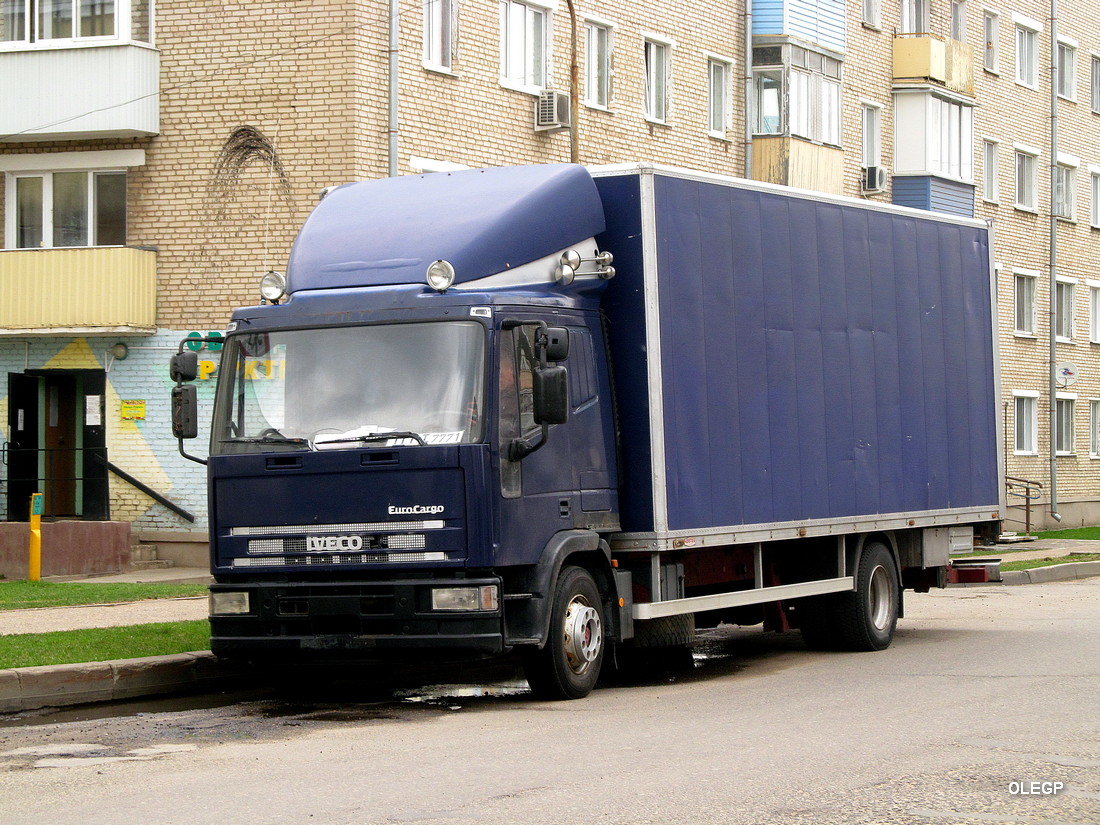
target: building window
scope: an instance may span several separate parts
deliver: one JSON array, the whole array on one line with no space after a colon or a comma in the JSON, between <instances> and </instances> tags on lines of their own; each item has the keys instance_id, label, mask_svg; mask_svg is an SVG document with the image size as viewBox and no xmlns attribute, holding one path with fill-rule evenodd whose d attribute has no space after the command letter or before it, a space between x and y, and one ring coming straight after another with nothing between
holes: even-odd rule
<instances>
[{"instance_id":1,"label":"building window","mask_svg":"<svg viewBox=\"0 0 1100 825\"><path fill-rule=\"evenodd\" d=\"M1075 74L1076 48L1072 45L1062 41L1057 44L1057 61L1056 65L1057 91L1059 96L1071 100L1075 98L1076 92L1076 78Z\"/></svg>"},{"instance_id":2,"label":"building window","mask_svg":"<svg viewBox=\"0 0 1100 825\"><path fill-rule=\"evenodd\" d=\"M998 48L999 26L999 15L986 10L983 14L983 26L985 45L983 60L983 67L990 72L998 72Z\"/></svg>"},{"instance_id":3,"label":"building window","mask_svg":"<svg viewBox=\"0 0 1100 825\"><path fill-rule=\"evenodd\" d=\"M668 119L670 64L670 43L652 39L646 39L644 46L645 79L644 112L646 118L658 122L664 122Z\"/></svg>"},{"instance_id":4,"label":"building window","mask_svg":"<svg viewBox=\"0 0 1100 825\"><path fill-rule=\"evenodd\" d=\"M929 171L967 181L973 181L973 108L965 105L933 96L930 102L930 147L931 151Z\"/></svg>"},{"instance_id":5,"label":"building window","mask_svg":"<svg viewBox=\"0 0 1100 825\"><path fill-rule=\"evenodd\" d=\"M1037 86L1038 60L1038 32L1034 29L1017 24L1016 29L1016 82L1033 88Z\"/></svg>"},{"instance_id":6,"label":"building window","mask_svg":"<svg viewBox=\"0 0 1100 825\"><path fill-rule=\"evenodd\" d=\"M1071 279L1059 279L1055 285L1055 331L1057 339L1062 342L1068 343L1072 342L1074 330L1073 326L1074 314L1074 288L1075 282Z\"/></svg>"},{"instance_id":7,"label":"building window","mask_svg":"<svg viewBox=\"0 0 1100 825\"><path fill-rule=\"evenodd\" d=\"M901 0L901 33L927 33L929 29L929 5L928 0Z\"/></svg>"},{"instance_id":8,"label":"building window","mask_svg":"<svg viewBox=\"0 0 1100 825\"><path fill-rule=\"evenodd\" d=\"M1090 411L1090 428L1089 447L1090 457L1096 458L1100 457L1100 400L1094 399L1089 401Z\"/></svg>"},{"instance_id":9,"label":"building window","mask_svg":"<svg viewBox=\"0 0 1100 825\"><path fill-rule=\"evenodd\" d=\"M881 27L881 4L880 0L862 0L862 20L863 24L876 29Z\"/></svg>"},{"instance_id":10,"label":"building window","mask_svg":"<svg viewBox=\"0 0 1100 825\"><path fill-rule=\"evenodd\" d=\"M1095 282L1089 281L1089 338L1091 343L1100 343L1100 282Z\"/></svg>"},{"instance_id":11,"label":"building window","mask_svg":"<svg viewBox=\"0 0 1100 825\"><path fill-rule=\"evenodd\" d=\"M865 103L861 106L862 118L862 167L881 166L881 130L880 126L881 110L879 106Z\"/></svg>"},{"instance_id":12,"label":"building window","mask_svg":"<svg viewBox=\"0 0 1100 825\"><path fill-rule=\"evenodd\" d=\"M966 4L965 0L952 0L951 7L951 37L958 41L965 41L966 37L965 31L966 11Z\"/></svg>"},{"instance_id":13,"label":"building window","mask_svg":"<svg viewBox=\"0 0 1100 825\"><path fill-rule=\"evenodd\" d=\"M708 58L708 133L715 137L725 138L730 116L730 83L731 65L729 61L716 58Z\"/></svg>"},{"instance_id":14,"label":"building window","mask_svg":"<svg viewBox=\"0 0 1100 825\"><path fill-rule=\"evenodd\" d=\"M1075 169L1071 166L1061 163L1055 166L1054 175L1054 199L1053 204L1054 214L1058 217L1070 220L1074 219L1075 196Z\"/></svg>"},{"instance_id":15,"label":"building window","mask_svg":"<svg viewBox=\"0 0 1100 825\"><path fill-rule=\"evenodd\" d=\"M117 24L116 3L112 0L6 0L0 7L0 42L34 42L91 38L113 38L117 36ZM141 3L135 3L135 8Z\"/></svg>"},{"instance_id":16,"label":"building window","mask_svg":"<svg viewBox=\"0 0 1100 825\"><path fill-rule=\"evenodd\" d=\"M606 108L610 105L611 80L612 27L606 24L589 21L586 25L585 78L585 105L600 108Z\"/></svg>"},{"instance_id":17,"label":"building window","mask_svg":"<svg viewBox=\"0 0 1100 825\"><path fill-rule=\"evenodd\" d=\"M1016 270L1014 274L1015 318L1015 330L1017 334L1034 335L1036 330L1036 288L1038 273L1030 271L1022 271Z\"/></svg>"},{"instance_id":18,"label":"building window","mask_svg":"<svg viewBox=\"0 0 1100 825\"><path fill-rule=\"evenodd\" d=\"M1100 171L1093 171L1090 175L1091 186L1090 221L1091 226L1100 228Z\"/></svg>"},{"instance_id":19,"label":"building window","mask_svg":"<svg viewBox=\"0 0 1100 825\"><path fill-rule=\"evenodd\" d=\"M772 70L756 70L753 75L754 85L754 132L758 134L780 134L784 132L784 124L782 116L782 83L783 73L781 69Z\"/></svg>"},{"instance_id":20,"label":"building window","mask_svg":"<svg viewBox=\"0 0 1100 825\"><path fill-rule=\"evenodd\" d=\"M996 141L983 140L983 200L992 203L998 202L999 194L997 170L998 172L998 145Z\"/></svg>"},{"instance_id":21,"label":"building window","mask_svg":"<svg viewBox=\"0 0 1100 825\"><path fill-rule=\"evenodd\" d=\"M1075 451L1075 404L1076 396L1069 394L1057 394L1055 405L1056 420L1054 428L1055 452L1060 455L1072 455Z\"/></svg>"},{"instance_id":22,"label":"building window","mask_svg":"<svg viewBox=\"0 0 1100 825\"><path fill-rule=\"evenodd\" d=\"M1015 154L1015 179L1016 207L1033 211L1037 209L1037 153L1017 150Z\"/></svg>"},{"instance_id":23,"label":"building window","mask_svg":"<svg viewBox=\"0 0 1100 825\"><path fill-rule=\"evenodd\" d=\"M1037 425L1038 421L1037 412L1039 394L1025 391L1015 391L1014 396L1014 452L1018 455L1037 455Z\"/></svg>"},{"instance_id":24,"label":"building window","mask_svg":"<svg viewBox=\"0 0 1100 825\"><path fill-rule=\"evenodd\" d=\"M819 74L792 69L790 76L790 134L810 139L815 142L833 145L840 145L840 83Z\"/></svg>"},{"instance_id":25,"label":"building window","mask_svg":"<svg viewBox=\"0 0 1100 825\"><path fill-rule=\"evenodd\" d=\"M1091 108L1093 112L1100 113L1100 56L1093 55L1091 58Z\"/></svg>"},{"instance_id":26,"label":"building window","mask_svg":"<svg viewBox=\"0 0 1100 825\"><path fill-rule=\"evenodd\" d=\"M11 189L15 205L14 232L10 246L17 248L112 246L124 245L126 237L126 173L121 171L67 171L63 172L11 175Z\"/></svg>"},{"instance_id":27,"label":"building window","mask_svg":"<svg viewBox=\"0 0 1100 825\"><path fill-rule=\"evenodd\" d=\"M455 5L453 0L423 0L423 62L426 67L450 71L452 67L454 21Z\"/></svg>"},{"instance_id":28,"label":"building window","mask_svg":"<svg viewBox=\"0 0 1100 825\"><path fill-rule=\"evenodd\" d=\"M524 91L537 92L547 85L547 70L548 16L545 9L513 0L503 0L500 7L501 53L501 81L504 85Z\"/></svg>"}]
</instances>

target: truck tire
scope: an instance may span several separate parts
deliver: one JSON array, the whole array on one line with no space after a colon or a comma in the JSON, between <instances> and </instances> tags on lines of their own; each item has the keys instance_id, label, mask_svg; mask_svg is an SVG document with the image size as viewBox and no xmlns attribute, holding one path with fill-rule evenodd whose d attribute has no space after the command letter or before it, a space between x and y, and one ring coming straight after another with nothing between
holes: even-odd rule
<instances>
[{"instance_id":1,"label":"truck tire","mask_svg":"<svg viewBox=\"0 0 1100 825\"><path fill-rule=\"evenodd\" d=\"M632 646L638 649L646 649L689 646L695 642L694 614L679 615L645 620L634 621L634 634Z\"/></svg>"},{"instance_id":2,"label":"truck tire","mask_svg":"<svg viewBox=\"0 0 1100 825\"><path fill-rule=\"evenodd\" d=\"M550 631L543 649L525 649L522 654L525 675L535 695L544 699L576 699L586 697L595 686L602 666L606 647L603 603L594 580L588 570L570 565L562 569L555 588L551 612Z\"/></svg>"},{"instance_id":3,"label":"truck tire","mask_svg":"<svg viewBox=\"0 0 1100 825\"><path fill-rule=\"evenodd\" d=\"M888 547L880 542L871 542L864 547L858 566L855 591L838 594L836 621L837 646L844 650L863 651L882 650L889 646L893 638L899 611L898 573L893 556Z\"/></svg>"}]
</instances>

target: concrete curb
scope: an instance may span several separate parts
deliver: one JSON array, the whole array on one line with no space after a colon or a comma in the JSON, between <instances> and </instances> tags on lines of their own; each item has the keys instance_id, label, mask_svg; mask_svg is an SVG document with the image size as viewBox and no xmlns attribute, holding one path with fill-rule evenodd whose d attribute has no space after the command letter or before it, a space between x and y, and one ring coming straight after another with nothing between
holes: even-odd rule
<instances>
[{"instance_id":1,"label":"concrete curb","mask_svg":"<svg viewBox=\"0 0 1100 825\"><path fill-rule=\"evenodd\" d=\"M1073 562L1015 571L1005 571L1001 573L1002 579L1001 584L1008 585L1033 584L1047 582L1079 579L1100 576L1100 561L1090 561L1088 562Z\"/></svg>"},{"instance_id":2,"label":"concrete curb","mask_svg":"<svg viewBox=\"0 0 1100 825\"><path fill-rule=\"evenodd\" d=\"M171 655L109 661L0 670L0 713L134 698L144 696L212 689L221 683L245 673L241 666L226 666L207 650Z\"/></svg>"}]
</instances>

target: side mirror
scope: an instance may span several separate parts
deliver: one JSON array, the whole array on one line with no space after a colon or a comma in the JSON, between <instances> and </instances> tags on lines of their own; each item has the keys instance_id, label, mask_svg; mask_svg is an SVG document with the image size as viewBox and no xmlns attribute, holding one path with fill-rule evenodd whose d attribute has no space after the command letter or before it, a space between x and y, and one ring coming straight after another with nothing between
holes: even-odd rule
<instances>
[{"instance_id":1,"label":"side mirror","mask_svg":"<svg viewBox=\"0 0 1100 825\"><path fill-rule=\"evenodd\" d=\"M171 394L172 412L172 428L173 436L178 439L186 439L198 437L198 413L197 390L193 383L174 387Z\"/></svg>"},{"instance_id":2,"label":"side mirror","mask_svg":"<svg viewBox=\"0 0 1100 825\"><path fill-rule=\"evenodd\" d=\"M568 418L568 392L567 369L562 366L550 366L534 370L533 378L533 415L535 423L541 425L564 424Z\"/></svg>"},{"instance_id":3,"label":"side mirror","mask_svg":"<svg viewBox=\"0 0 1100 825\"><path fill-rule=\"evenodd\" d=\"M177 382L187 382L195 380L198 374L198 354L193 351L185 351L176 354L171 357L170 364L170 376L173 381Z\"/></svg>"},{"instance_id":4,"label":"side mirror","mask_svg":"<svg viewBox=\"0 0 1100 825\"><path fill-rule=\"evenodd\" d=\"M547 327L546 332L546 360L553 362L560 362L568 359L569 349L569 337L568 330L564 328Z\"/></svg>"}]
</instances>

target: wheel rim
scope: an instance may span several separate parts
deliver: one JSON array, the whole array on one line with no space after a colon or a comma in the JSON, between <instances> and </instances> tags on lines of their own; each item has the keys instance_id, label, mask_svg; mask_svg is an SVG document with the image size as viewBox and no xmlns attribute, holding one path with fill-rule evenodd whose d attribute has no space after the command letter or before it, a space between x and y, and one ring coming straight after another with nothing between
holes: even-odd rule
<instances>
[{"instance_id":1,"label":"wheel rim","mask_svg":"<svg viewBox=\"0 0 1100 825\"><path fill-rule=\"evenodd\" d=\"M890 578L884 566L878 564L872 572L869 581L869 614L871 622L875 628L881 631L886 630L891 620L893 597L891 591Z\"/></svg>"},{"instance_id":2,"label":"wheel rim","mask_svg":"<svg viewBox=\"0 0 1100 825\"><path fill-rule=\"evenodd\" d=\"M571 671L578 675L585 672L599 656L602 645L602 625L598 611L593 608L583 596L576 596L571 600L565 613L564 626L564 649L566 661Z\"/></svg>"}]
</instances>

